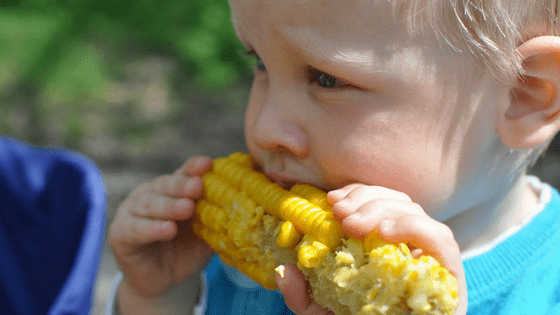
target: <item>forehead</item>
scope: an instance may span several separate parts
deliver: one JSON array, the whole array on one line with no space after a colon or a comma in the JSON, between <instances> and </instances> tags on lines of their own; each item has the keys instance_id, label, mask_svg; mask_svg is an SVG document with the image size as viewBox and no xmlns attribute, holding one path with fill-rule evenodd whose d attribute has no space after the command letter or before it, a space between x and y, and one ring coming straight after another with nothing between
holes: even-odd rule
<instances>
[{"instance_id":1,"label":"forehead","mask_svg":"<svg viewBox=\"0 0 560 315\"><path fill-rule=\"evenodd\" d=\"M381 0L287 0L282 1L268 0L230 0L230 5L232 9L232 21L242 41L247 40L261 39L268 36L281 36L296 41L308 41L318 37L324 40L331 40L338 43L364 41L368 42L373 41L387 41L393 36L404 36L404 27L393 19L391 1Z\"/></svg>"}]
</instances>

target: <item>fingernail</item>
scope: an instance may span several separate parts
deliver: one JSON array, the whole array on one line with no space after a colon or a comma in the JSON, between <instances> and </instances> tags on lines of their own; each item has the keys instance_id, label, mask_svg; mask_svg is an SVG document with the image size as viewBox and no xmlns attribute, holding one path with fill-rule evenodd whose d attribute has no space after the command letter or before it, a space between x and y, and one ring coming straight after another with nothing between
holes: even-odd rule
<instances>
[{"instance_id":1,"label":"fingernail","mask_svg":"<svg viewBox=\"0 0 560 315\"><path fill-rule=\"evenodd\" d=\"M341 194L339 189L335 190L333 190L328 192L327 195L327 199L336 200L341 198Z\"/></svg>"},{"instance_id":2,"label":"fingernail","mask_svg":"<svg viewBox=\"0 0 560 315\"><path fill-rule=\"evenodd\" d=\"M334 206L338 207L343 208L347 207L349 203L349 200L347 199L343 199L337 202L332 206Z\"/></svg>"},{"instance_id":3,"label":"fingernail","mask_svg":"<svg viewBox=\"0 0 560 315\"><path fill-rule=\"evenodd\" d=\"M208 161L208 157L202 156L200 156L195 160L195 164L197 168L200 168L206 165L207 165Z\"/></svg>"},{"instance_id":4,"label":"fingernail","mask_svg":"<svg viewBox=\"0 0 560 315\"><path fill-rule=\"evenodd\" d=\"M162 222L159 227L161 231L162 230L166 230L170 228L172 224L170 221L164 221L166 222Z\"/></svg>"},{"instance_id":5,"label":"fingernail","mask_svg":"<svg viewBox=\"0 0 560 315\"><path fill-rule=\"evenodd\" d=\"M185 199L181 199L177 201L175 205L175 210L182 213L186 209L188 205L188 201Z\"/></svg>"},{"instance_id":6,"label":"fingernail","mask_svg":"<svg viewBox=\"0 0 560 315\"><path fill-rule=\"evenodd\" d=\"M275 268L276 273L283 279L285 275L284 273L285 269L286 268L282 265L279 265L279 266Z\"/></svg>"},{"instance_id":7,"label":"fingernail","mask_svg":"<svg viewBox=\"0 0 560 315\"><path fill-rule=\"evenodd\" d=\"M348 216L345 220L355 221L359 221L361 219L362 215L362 213L360 212L356 212Z\"/></svg>"},{"instance_id":8,"label":"fingernail","mask_svg":"<svg viewBox=\"0 0 560 315\"><path fill-rule=\"evenodd\" d=\"M203 157L198 157L195 161L196 166L202 166L203 162L204 164L205 158Z\"/></svg>"}]
</instances>

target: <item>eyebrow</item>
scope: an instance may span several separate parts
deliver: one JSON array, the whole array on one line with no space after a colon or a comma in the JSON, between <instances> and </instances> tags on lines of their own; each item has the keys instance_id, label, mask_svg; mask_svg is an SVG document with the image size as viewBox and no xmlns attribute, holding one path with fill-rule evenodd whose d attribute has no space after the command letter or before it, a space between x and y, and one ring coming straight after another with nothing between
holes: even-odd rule
<instances>
[{"instance_id":1,"label":"eyebrow","mask_svg":"<svg viewBox=\"0 0 560 315\"><path fill-rule=\"evenodd\" d=\"M293 49L294 49L312 63L321 67L325 67L339 71L349 71L363 73L365 68L370 73L376 72L380 73L384 72L380 67L372 52L349 48L345 48L344 50L334 49L335 45L329 45L329 40L308 30L299 28L296 30L290 27L286 27L278 31L286 43Z\"/></svg>"}]
</instances>

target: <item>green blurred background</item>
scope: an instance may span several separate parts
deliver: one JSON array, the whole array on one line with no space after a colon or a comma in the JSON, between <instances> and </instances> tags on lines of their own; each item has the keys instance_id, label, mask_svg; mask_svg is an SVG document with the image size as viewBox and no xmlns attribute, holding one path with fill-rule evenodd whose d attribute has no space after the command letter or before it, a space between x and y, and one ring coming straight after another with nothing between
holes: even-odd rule
<instances>
[{"instance_id":1,"label":"green blurred background","mask_svg":"<svg viewBox=\"0 0 560 315\"><path fill-rule=\"evenodd\" d=\"M186 1L104 0L2 0L0 7L0 121L0 132L35 144L64 146L87 154L104 167L139 167L161 172L171 171L187 156L199 153L217 155L244 148L241 123L251 77L251 59L238 53L244 48L238 43L229 20L229 9L226 1L190 0Z\"/></svg>"},{"instance_id":2,"label":"green blurred background","mask_svg":"<svg viewBox=\"0 0 560 315\"><path fill-rule=\"evenodd\" d=\"M161 1L131 0L0 0L0 134L14 137L38 145L63 146L86 154L99 165L104 175L108 198L108 219L110 223L118 206L135 187L164 173L175 171L191 155L204 154L214 157L245 149L243 131L243 114L248 95L253 61L239 53L244 48L238 43L229 20L229 10L226 0L173 0ZM118 268L106 243L96 289L94 314L102 314L112 279ZM551 184L560 187L559 137L557 136L546 155L540 159L532 171Z\"/></svg>"}]
</instances>

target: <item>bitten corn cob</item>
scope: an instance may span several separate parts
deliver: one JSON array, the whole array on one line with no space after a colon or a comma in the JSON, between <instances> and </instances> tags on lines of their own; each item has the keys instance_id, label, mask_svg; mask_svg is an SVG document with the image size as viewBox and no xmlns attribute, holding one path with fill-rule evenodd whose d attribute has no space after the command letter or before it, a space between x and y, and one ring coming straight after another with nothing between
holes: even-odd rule
<instances>
[{"instance_id":1,"label":"bitten corn cob","mask_svg":"<svg viewBox=\"0 0 560 315\"><path fill-rule=\"evenodd\" d=\"M211 170L202 176L204 188L203 198L196 205L197 219L193 225L195 232L220 254L223 261L234 266L268 289L276 289L275 268L284 263L297 264L312 285L315 302L339 314L452 314L458 303L458 287L455 278L432 257L426 255L414 260L405 244L394 245L386 243L372 233L362 242L345 235L332 213L331 207L326 200L326 192L309 185L296 185L288 191L268 179L265 175L254 170L252 158L248 154L237 152L226 158L215 159Z\"/></svg>"}]
</instances>

